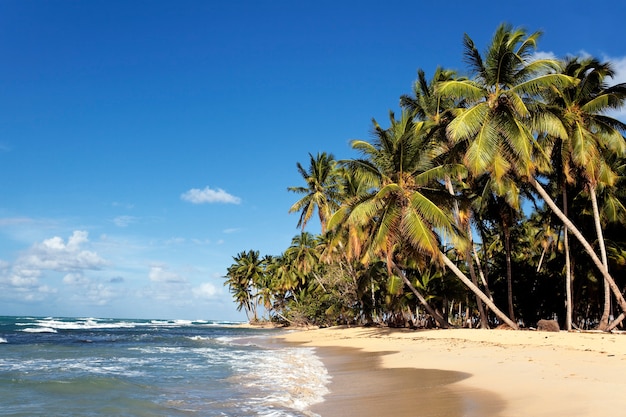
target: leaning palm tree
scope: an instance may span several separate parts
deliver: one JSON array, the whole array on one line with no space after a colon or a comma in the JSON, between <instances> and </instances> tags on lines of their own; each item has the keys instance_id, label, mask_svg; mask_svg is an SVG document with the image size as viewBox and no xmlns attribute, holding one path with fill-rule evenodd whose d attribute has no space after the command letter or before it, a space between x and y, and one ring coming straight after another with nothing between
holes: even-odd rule
<instances>
[{"instance_id":1,"label":"leaning palm tree","mask_svg":"<svg viewBox=\"0 0 626 417\"><path fill-rule=\"evenodd\" d=\"M446 175L455 174L465 169L459 165L433 165L434 144L425 133L424 122L416 122L406 110L398 120L390 113L390 128L384 129L374 121L374 143L358 140L352 142L352 147L363 154L365 158L346 161L346 165L358 175L368 178L377 184L367 195L343 205L332 218L329 227L333 228L341 224L372 225L371 232L364 243L367 250L362 260L367 264L371 259L380 258L385 259L390 274L399 276L433 318L443 327L448 327L447 321L431 307L421 292L417 290L405 273L407 261L402 257L431 257L437 265L447 265L463 283L486 303L498 317L513 328L517 328L516 324L509 320L478 287L473 284L441 250L441 236L448 237L458 236L458 231L452 218L452 197L439 181Z\"/></svg>"},{"instance_id":2,"label":"leaning palm tree","mask_svg":"<svg viewBox=\"0 0 626 417\"><path fill-rule=\"evenodd\" d=\"M537 179L538 169L547 167L545 154L538 150L535 132L563 139L567 138L567 130L555 115L544 110L541 104L546 94L553 87L561 88L577 84L577 80L567 75L556 72L560 67L559 61L548 59L532 59L541 32L536 32L529 35L522 29L514 29L508 25L501 25L496 31L484 59L469 36L464 37L465 57L474 77L466 80L456 80L440 83L439 93L465 99L465 106L459 109L454 120L449 125L447 131L452 140L469 142L464 158L464 163L473 175L488 173L496 183L503 183L508 177L525 179L529 183L583 246L610 286L622 309L626 311L626 302L615 282L588 242L576 227L556 204ZM513 187L517 187L516 182L508 182Z\"/></svg>"},{"instance_id":3,"label":"leaning palm tree","mask_svg":"<svg viewBox=\"0 0 626 417\"><path fill-rule=\"evenodd\" d=\"M416 120L426 122L428 137L437 144L438 151L435 157L442 163L455 163L459 161L459 156L464 152L465 144L451 142L446 133L447 126L454 118L454 110L459 104L457 99L448 96L444 96L437 91L438 84L458 78L454 71L438 67L435 72L432 79L428 81L423 70L418 69L418 78L414 84L412 95L403 95L400 99L401 108L408 110ZM474 244L470 230L468 234L470 241L464 254L472 281L478 287L478 282L470 249ZM461 213L457 204L453 210L457 227L468 231L470 227L469 218ZM476 296L476 302L479 313L482 328L489 328L487 313L480 298ZM448 192L453 195L457 192L451 178L448 174L444 179Z\"/></svg>"},{"instance_id":4,"label":"leaning palm tree","mask_svg":"<svg viewBox=\"0 0 626 417\"><path fill-rule=\"evenodd\" d=\"M579 179L572 172L580 173L580 179L585 186L591 201L598 244L603 266L608 269L608 262L601 224L597 196L598 184L613 187L617 179L617 175L605 161L605 156L614 157L623 157L626 153L626 142L620 131L626 131L625 124L606 115L606 111L621 107L626 99L626 83L610 87L606 86L606 79L615 75L610 63L603 63L593 58L571 58L564 65L563 73L578 80L577 85L561 88L553 88L554 94L550 103L550 108L562 122L568 134L566 140L557 140L555 149L560 160L562 183L570 184ZM604 330L608 325L610 306L610 287L605 282L604 309L599 328Z\"/></svg>"},{"instance_id":5,"label":"leaning palm tree","mask_svg":"<svg viewBox=\"0 0 626 417\"><path fill-rule=\"evenodd\" d=\"M303 231L315 210L317 210L320 222L322 234L326 232L327 221L338 206L337 202L339 191L339 187L336 168L336 162L333 155L324 152L316 155L309 154L310 158L310 164L307 171L300 163L296 163L298 171L306 183L306 187L301 186L288 188L289 191L305 195L299 200L293 204L289 210L290 213L297 212L301 213L297 227L302 227Z\"/></svg>"}]
</instances>

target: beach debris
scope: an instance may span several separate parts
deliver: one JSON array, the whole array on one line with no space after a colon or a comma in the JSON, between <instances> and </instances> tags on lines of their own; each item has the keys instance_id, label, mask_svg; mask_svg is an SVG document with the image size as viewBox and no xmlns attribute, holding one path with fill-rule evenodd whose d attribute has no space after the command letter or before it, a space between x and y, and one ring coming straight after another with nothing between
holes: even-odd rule
<instances>
[{"instance_id":1,"label":"beach debris","mask_svg":"<svg viewBox=\"0 0 626 417\"><path fill-rule=\"evenodd\" d=\"M537 329L538 331L559 332L560 328L558 322L555 320L547 320L543 319L538 321L537 325Z\"/></svg>"}]
</instances>

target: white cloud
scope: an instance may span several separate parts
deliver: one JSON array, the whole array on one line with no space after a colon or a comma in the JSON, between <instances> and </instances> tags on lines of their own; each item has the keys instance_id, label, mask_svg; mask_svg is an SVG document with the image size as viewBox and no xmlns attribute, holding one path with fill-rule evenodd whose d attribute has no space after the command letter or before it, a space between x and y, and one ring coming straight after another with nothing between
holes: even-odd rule
<instances>
[{"instance_id":1,"label":"white cloud","mask_svg":"<svg viewBox=\"0 0 626 417\"><path fill-rule=\"evenodd\" d=\"M613 68L615 72L615 76L609 80L609 85L613 85L622 83L626 83L626 56L620 57L613 57L603 56L603 60L611 63ZM608 115L617 119L623 122L626 122L626 106L623 106L621 109L607 112Z\"/></svg>"},{"instance_id":2,"label":"white cloud","mask_svg":"<svg viewBox=\"0 0 626 417\"><path fill-rule=\"evenodd\" d=\"M194 238L190 240L193 242L191 243L198 245L209 245L211 244L211 240L207 239L202 239Z\"/></svg>"},{"instance_id":3,"label":"white cloud","mask_svg":"<svg viewBox=\"0 0 626 417\"><path fill-rule=\"evenodd\" d=\"M98 270L106 264L106 261L93 251L86 250L81 248L82 245L88 243L88 236L87 232L81 231L75 231L66 243L61 237L54 237L35 244L28 252L18 259L17 263L24 264L36 269L43 270L65 271L80 270Z\"/></svg>"},{"instance_id":4,"label":"white cloud","mask_svg":"<svg viewBox=\"0 0 626 417\"><path fill-rule=\"evenodd\" d=\"M622 83L626 83L626 56L620 57L612 57L605 55L599 58L602 62L610 62L615 72L615 76L611 79L607 80L609 85L613 85ZM530 61L533 61L539 59L555 59L559 58L552 52L538 51L533 54ZM619 110L614 110L607 112L607 115L618 119L626 123L626 105ZM584 59L592 57L592 55L583 50L573 55Z\"/></svg>"},{"instance_id":5,"label":"white cloud","mask_svg":"<svg viewBox=\"0 0 626 417\"><path fill-rule=\"evenodd\" d=\"M168 270L166 266L161 265L157 265L150 268L149 277L150 281L160 283L168 283L173 284L186 283L187 280L174 272Z\"/></svg>"},{"instance_id":6,"label":"white cloud","mask_svg":"<svg viewBox=\"0 0 626 417\"><path fill-rule=\"evenodd\" d=\"M90 284L89 280L83 276L86 270L100 270L107 262L96 253L85 248L89 243L87 231L75 231L66 241L57 236L36 243L23 253L11 264L4 261L0 262L0 290L5 291L12 295L12 299L27 301L39 301L45 299L48 295L57 293L57 289L46 285L41 285L39 281L46 276L46 272L65 272L63 279L64 284L77 286Z\"/></svg>"},{"instance_id":7,"label":"white cloud","mask_svg":"<svg viewBox=\"0 0 626 417\"><path fill-rule=\"evenodd\" d=\"M42 285L44 286L39 286L35 288L27 290L21 289L19 291L22 296L23 301L32 302L37 302L45 300L49 296L57 293L58 292L56 288L52 288L46 285Z\"/></svg>"},{"instance_id":8,"label":"white cloud","mask_svg":"<svg viewBox=\"0 0 626 417\"><path fill-rule=\"evenodd\" d=\"M185 243L186 241L186 239L182 237L173 237L163 242L167 245L172 245L176 246L177 245L181 245Z\"/></svg>"},{"instance_id":9,"label":"white cloud","mask_svg":"<svg viewBox=\"0 0 626 417\"><path fill-rule=\"evenodd\" d=\"M74 273L69 273L64 276L63 281L64 284L73 285L84 285L89 283L89 281L82 273L76 272L72 272Z\"/></svg>"},{"instance_id":10,"label":"white cloud","mask_svg":"<svg viewBox=\"0 0 626 417\"><path fill-rule=\"evenodd\" d=\"M62 281L70 287L59 297L64 302L70 301L74 305L80 305L99 306L108 305L118 294L112 288L97 280L92 280L79 273L66 274Z\"/></svg>"},{"instance_id":11,"label":"white cloud","mask_svg":"<svg viewBox=\"0 0 626 417\"><path fill-rule=\"evenodd\" d=\"M78 295L82 298L83 297L91 303L102 306L103 305L107 305L117 294L109 287L101 283L97 282L90 282L84 287L85 291Z\"/></svg>"},{"instance_id":12,"label":"white cloud","mask_svg":"<svg viewBox=\"0 0 626 417\"><path fill-rule=\"evenodd\" d=\"M612 80L613 84L626 83L626 57L616 58L605 57L605 60L611 62L616 73Z\"/></svg>"},{"instance_id":13,"label":"white cloud","mask_svg":"<svg viewBox=\"0 0 626 417\"><path fill-rule=\"evenodd\" d=\"M209 299L215 298L216 295L219 294L219 290L211 283L204 283L199 286L193 289L193 293L196 298Z\"/></svg>"},{"instance_id":14,"label":"white cloud","mask_svg":"<svg viewBox=\"0 0 626 417\"><path fill-rule=\"evenodd\" d=\"M558 59L558 58L553 52L549 51L536 51L536 52L532 54L529 61L531 62L542 59Z\"/></svg>"},{"instance_id":15,"label":"white cloud","mask_svg":"<svg viewBox=\"0 0 626 417\"><path fill-rule=\"evenodd\" d=\"M126 215L122 215L113 219L113 223L117 226L122 228L125 227L129 226L129 225L137 222L137 218L133 216Z\"/></svg>"},{"instance_id":16,"label":"white cloud","mask_svg":"<svg viewBox=\"0 0 626 417\"><path fill-rule=\"evenodd\" d=\"M134 208L134 204L130 203L114 202L112 204L113 207L119 207L127 209L132 209Z\"/></svg>"},{"instance_id":17,"label":"white cloud","mask_svg":"<svg viewBox=\"0 0 626 417\"><path fill-rule=\"evenodd\" d=\"M239 197L234 196L219 188L215 190L207 186L203 189L198 189L194 188L182 194L181 199L194 204L215 203L219 203L240 204L241 200Z\"/></svg>"},{"instance_id":18,"label":"white cloud","mask_svg":"<svg viewBox=\"0 0 626 417\"><path fill-rule=\"evenodd\" d=\"M11 286L21 288L35 288L39 283L39 278L41 275L41 271L37 269L32 269L25 265L15 265L9 275L7 281Z\"/></svg>"}]
</instances>

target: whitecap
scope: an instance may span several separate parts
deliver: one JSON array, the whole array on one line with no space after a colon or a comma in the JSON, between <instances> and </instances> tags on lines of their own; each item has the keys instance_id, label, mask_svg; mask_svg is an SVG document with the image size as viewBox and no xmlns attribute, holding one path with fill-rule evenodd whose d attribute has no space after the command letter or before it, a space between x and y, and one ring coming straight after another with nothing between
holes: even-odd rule
<instances>
[{"instance_id":1,"label":"whitecap","mask_svg":"<svg viewBox=\"0 0 626 417\"><path fill-rule=\"evenodd\" d=\"M49 327L36 327L34 328L25 328L21 331L31 333L57 333L57 330L54 329Z\"/></svg>"},{"instance_id":2,"label":"whitecap","mask_svg":"<svg viewBox=\"0 0 626 417\"><path fill-rule=\"evenodd\" d=\"M7 343L8 343L7 339L3 338L0 337L0 344Z\"/></svg>"},{"instance_id":3,"label":"whitecap","mask_svg":"<svg viewBox=\"0 0 626 417\"><path fill-rule=\"evenodd\" d=\"M151 319L150 324L157 325L170 325L171 323L169 321L165 320L152 320Z\"/></svg>"},{"instance_id":4,"label":"whitecap","mask_svg":"<svg viewBox=\"0 0 626 417\"><path fill-rule=\"evenodd\" d=\"M239 321L215 321L210 324L212 324L218 326L237 326L247 324L247 322Z\"/></svg>"},{"instance_id":5,"label":"whitecap","mask_svg":"<svg viewBox=\"0 0 626 417\"><path fill-rule=\"evenodd\" d=\"M43 319L37 320L37 325L50 328L68 330L100 329L123 328L134 328L135 324L122 321L118 322L104 322L104 323L97 321L100 319L91 318L81 319L73 321L66 321L49 318Z\"/></svg>"},{"instance_id":6,"label":"whitecap","mask_svg":"<svg viewBox=\"0 0 626 417\"><path fill-rule=\"evenodd\" d=\"M197 336L188 336L187 339L195 341L211 341L215 340L214 338L205 336L201 336L195 335Z\"/></svg>"}]
</instances>

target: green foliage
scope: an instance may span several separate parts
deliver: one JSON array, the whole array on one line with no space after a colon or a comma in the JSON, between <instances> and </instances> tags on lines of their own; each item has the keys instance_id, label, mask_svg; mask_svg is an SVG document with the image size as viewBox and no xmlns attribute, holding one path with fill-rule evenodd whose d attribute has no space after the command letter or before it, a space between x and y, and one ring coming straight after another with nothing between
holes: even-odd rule
<instances>
[{"instance_id":1,"label":"green foliage","mask_svg":"<svg viewBox=\"0 0 626 417\"><path fill-rule=\"evenodd\" d=\"M612 270L622 275L626 268L626 183L626 124L607 116L606 111L622 108L626 95L626 84L608 86L607 79L614 75L612 67L593 58L535 59L534 54L541 34L501 24L483 54L467 34L462 41L469 77L460 77L453 71L438 67L430 81L420 68L411 95L401 95L399 119L390 111L387 128L373 120L373 140L354 140L351 144L359 157L338 162L328 153L309 154L309 166L296 165L306 185L287 188L303 196L288 209L301 214L297 226L302 229L282 255L261 257L257 251L240 252L227 272L226 282L239 308L256 320L259 308L272 319L297 324L332 325L358 323L411 322L470 323L484 303L493 310L487 320L492 325L503 322L496 306L510 303L511 314L530 326L541 318L564 317L565 249L572 254L574 313L576 323L584 327L596 322L601 310L602 275L595 272L580 243L564 244L564 229L559 219L539 201L528 184L538 179L551 199L562 199L571 220L585 236L595 236L590 198L597 196ZM317 210L322 232L318 237L303 231ZM472 280L459 280L459 275L471 274Z\"/></svg>"}]
</instances>

